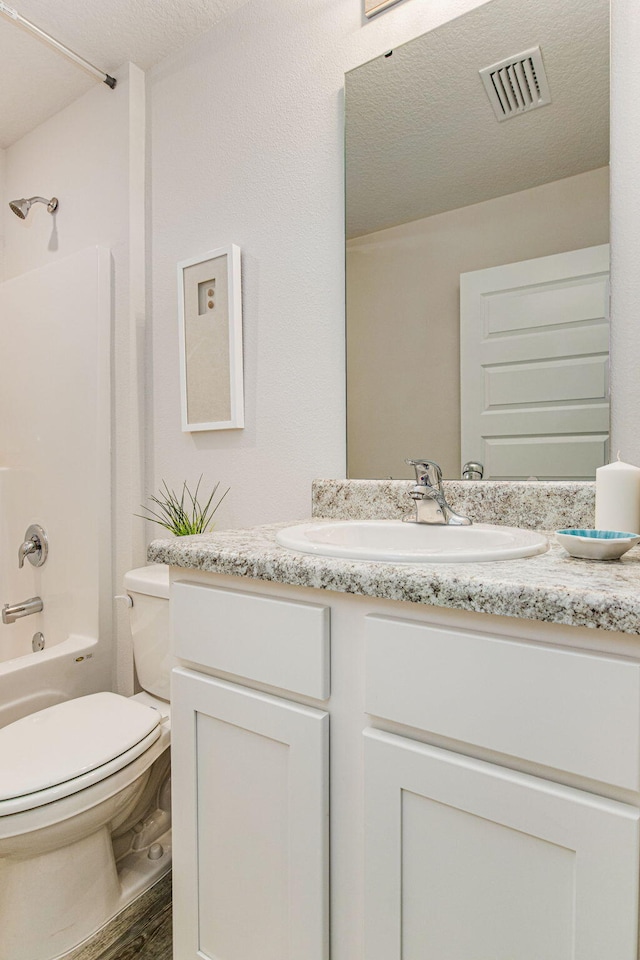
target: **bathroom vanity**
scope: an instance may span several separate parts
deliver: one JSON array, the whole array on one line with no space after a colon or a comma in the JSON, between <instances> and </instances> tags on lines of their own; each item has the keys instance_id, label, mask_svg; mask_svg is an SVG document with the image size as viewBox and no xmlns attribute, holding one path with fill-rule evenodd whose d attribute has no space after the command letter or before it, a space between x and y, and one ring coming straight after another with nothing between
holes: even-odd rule
<instances>
[{"instance_id":1,"label":"bathroom vanity","mask_svg":"<svg viewBox=\"0 0 640 960\"><path fill-rule=\"evenodd\" d=\"M614 565L572 560L555 544L543 555L517 561L442 565L357 562L292 553L274 543L277 526L152 543L149 558L171 563L175 669L172 701L174 808L174 885L176 957L225 960L413 960L427 956L443 960L570 960L638 960L638 882L640 843L640 562L637 548ZM561 509L579 511L591 485L566 485ZM354 501L353 482L341 506L375 516L379 505ZM539 486L530 484L529 514L533 517ZM484 485L486 511L493 487ZM327 489L315 490L317 508Z\"/></svg>"}]
</instances>

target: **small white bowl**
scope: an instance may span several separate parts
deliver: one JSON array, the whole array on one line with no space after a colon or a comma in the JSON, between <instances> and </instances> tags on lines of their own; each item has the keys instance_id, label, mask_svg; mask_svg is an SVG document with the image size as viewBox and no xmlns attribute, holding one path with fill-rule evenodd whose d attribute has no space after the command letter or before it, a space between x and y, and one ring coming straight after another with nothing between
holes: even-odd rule
<instances>
[{"instance_id":1,"label":"small white bowl","mask_svg":"<svg viewBox=\"0 0 640 960\"><path fill-rule=\"evenodd\" d=\"M640 542L640 536L634 533L602 530L580 529L567 529L556 531L557 540L572 557L597 560L611 560L618 559L630 549Z\"/></svg>"}]
</instances>

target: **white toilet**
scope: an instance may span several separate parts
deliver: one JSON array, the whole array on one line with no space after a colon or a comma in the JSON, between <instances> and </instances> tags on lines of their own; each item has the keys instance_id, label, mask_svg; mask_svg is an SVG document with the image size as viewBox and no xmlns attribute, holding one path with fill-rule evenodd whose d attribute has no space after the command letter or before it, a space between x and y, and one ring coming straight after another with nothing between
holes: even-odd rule
<instances>
[{"instance_id":1,"label":"white toilet","mask_svg":"<svg viewBox=\"0 0 640 960\"><path fill-rule=\"evenodd\" d=\"M166 565L155 565L128 572L124 588L132 599L131 626L137 675L144 692L128 698L112 693L98 693L57 704L0 728L0 960L49 960L64 956L169 870L171 861L169 753L170 735L169 689L171 661L169 646L169 574Z\"/></svg>"}]
</instances>

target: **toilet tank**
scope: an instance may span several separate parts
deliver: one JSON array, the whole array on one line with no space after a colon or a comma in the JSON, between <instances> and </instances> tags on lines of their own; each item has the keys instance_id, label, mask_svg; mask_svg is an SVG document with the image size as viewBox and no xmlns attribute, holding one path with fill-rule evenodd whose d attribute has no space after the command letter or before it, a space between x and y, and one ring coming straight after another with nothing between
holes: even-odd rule
<instances>
[{"instance_id":1,"label":"toilet tank","mask_svg":"<svg viewBox=\"0 0 640 960\"><path fill-rule=\"evenodd\" d=\"M169 566L164 564L156 564L128 571L124 577L124 589L134 602L129 612L135 665L139 683L143 690L163 700L169 700L170 674L173 662L170 651L169 584Z\"/></svg>"}]
</instances>

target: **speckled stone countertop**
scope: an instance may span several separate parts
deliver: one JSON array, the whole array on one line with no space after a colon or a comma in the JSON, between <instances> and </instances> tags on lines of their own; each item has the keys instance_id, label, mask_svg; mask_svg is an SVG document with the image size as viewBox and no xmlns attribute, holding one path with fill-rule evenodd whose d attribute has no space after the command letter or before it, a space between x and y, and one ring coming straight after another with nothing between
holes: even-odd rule
<instances>
[{"instance_id":1,"label":"speckled stone countertop","mask_svg":"<svg viewBox=\"0 0 640 960\"><path fill-rule=\"evenodd\" d=\"M462 481L444 480L445 497L456 512L470 517L477 523L491 523L540 530L554 530L566 528L589 528L593 526L595 507L595 483L591 481L567 481L553 482L531 481L516 482L494 481ZM406 480L320 480L312 482L312 516L335 519L400 519L410 511L412 505L407 494L413 483Z\"/></svg>"},{"instance_id":2,"label":"speckled stone countertop","mask_svg":"<svg viewBox=\"0 0 640 960\"><path fill-rule=\"evenodd\" d=\"M148 560L236 576L355 594L506 616L640 634L640 546L628 552L621 560L606 562L571 559L549 533L551 548L547 553L524 560L505 560L488 563L449 563L401 564L333 559L292 552L274 542L277 531L295 521L280 524L167 540L154 540L149 547ZM594 483L480 483L448 481L446 492L453 506L477 521L546 530L593 525ZM324 480L313 484L313 516L327 519L391 519L406 514L408 481Z\"/></svg>"},{"instance_id":3,"label":"speckled stone countertop","mask_svg":"<svg viewBox=\"0 0 640 960\"><path fill-rule=\"evenodd\" d=\"M289 551L275 542L276 533L289 522L246 530L236 530L152 542L147 555L150 561L273 582L549 622L640 634L640 547L634 548L619 561L605 562L571 559L549 533L552 548L545 554L523 560L450 564L399 564L318 557ZM550 514L530 502L528 520L538 512L546 520L565 509L569 500L578 501L582 513L570 526L592 525L593 491L593 484L561 485L560 500L567 501L564 508L555 503ZM338 509L335 500L344 499L344 481L323 482L322 493L314 484L314 513L317 518L320 512L318 500L326 496L335 502L330 510L325 504L327 514ZM503 523L512 524L514 519L495 492L487 498L499 506ZM478 522L495 522L496 516L476 515L469 511ZM355 502L348 517L363 518ZM333 491L328 491L326 483L333 484ZM531 528L532 522L518 524ZM488 481L483 489L489 493Z\"/></svg>"}]
</instances>

